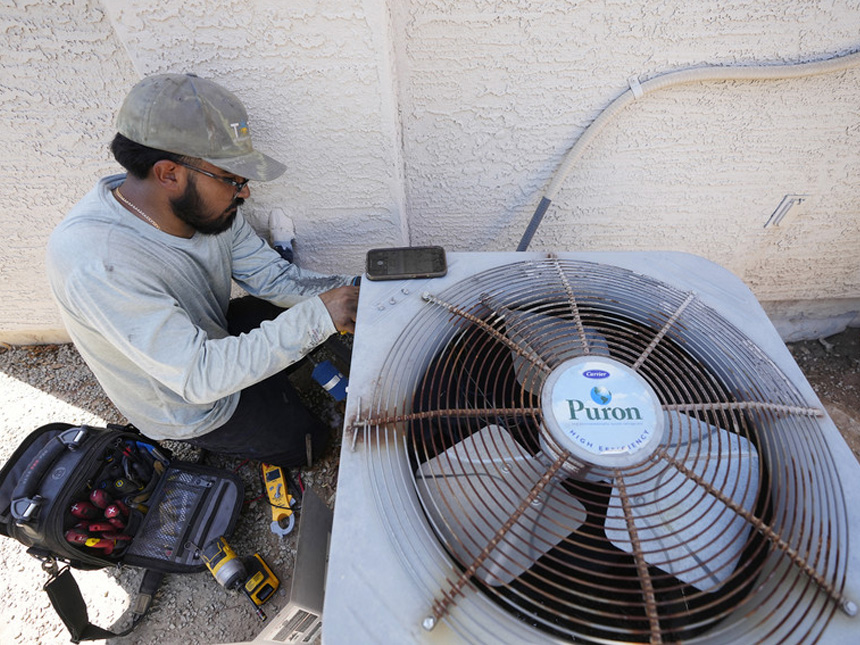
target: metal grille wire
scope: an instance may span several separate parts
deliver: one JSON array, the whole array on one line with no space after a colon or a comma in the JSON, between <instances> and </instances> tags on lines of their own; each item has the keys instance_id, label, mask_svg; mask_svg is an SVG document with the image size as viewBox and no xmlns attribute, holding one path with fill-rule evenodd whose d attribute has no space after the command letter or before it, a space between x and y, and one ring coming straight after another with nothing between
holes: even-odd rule
<instances>
[{"instance_id":1,"label":"metal grille wire","mask_svg":"<svg viewBox=\"0 0 860 645\"><path fill-rule=\"evenodd\" d=\"M846 568L847 523L844 496L830 453L817 427L820 410L810 409L780 369L743 334L693 294L616 266L553 259L515 263L480 273L426 299L428 303L397 339L379 376L372 400L361 413L370 471L383 519L396 536L425 531L433 540L399 540L395 546L415 579L433 598L425 628L442 619L468 638L481 618L452 611L462 594L476 590L513 617L535 627L550 640L579 639L588 642L816 642L841 602ZM546 375L565 360L588 354L607 356L636 370L656 393L668 421L664 441L650 459L626 468L593 468L585 479L570 475L569 456L546 435L539 393ZM454 562L441 585L436 563ZM696 553L682 543L696 535Z\"/></svg>"}]
</instances>

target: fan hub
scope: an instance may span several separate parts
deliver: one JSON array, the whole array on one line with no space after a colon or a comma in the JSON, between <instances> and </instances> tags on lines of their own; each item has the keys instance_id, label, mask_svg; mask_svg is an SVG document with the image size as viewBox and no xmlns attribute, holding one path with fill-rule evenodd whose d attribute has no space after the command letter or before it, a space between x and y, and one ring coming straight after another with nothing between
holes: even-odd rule
<instances>
[{"instance_id":1,"label":"fan hub","mask_svg":"<svg viewBox=\"0 0 860 645\"><path fill-rule=\"evenodd\" d=\"M664 422L660 402L650 385L633 369L611 358L582 356L565 361L553 370L545 382L541 395L545 431L550 436L542 438L542 449L555 459L562 449L570 453L572 462L570 470L581 473L594 467L609 468L622 468L643 462L653 454L662 439Z\"/></svg>"}]
</instances>

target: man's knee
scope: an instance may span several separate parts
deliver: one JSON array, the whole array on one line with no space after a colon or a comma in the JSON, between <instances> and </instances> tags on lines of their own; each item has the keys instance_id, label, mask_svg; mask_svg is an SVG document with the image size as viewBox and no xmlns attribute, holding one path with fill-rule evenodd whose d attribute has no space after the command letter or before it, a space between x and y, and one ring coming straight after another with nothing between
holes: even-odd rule
<instances>
[{"instance_id":1,"label":"man's knee","mask_svg":"<svg viewBox=\"0 0 860 645\"><path fill-rule=\"evenodd\" d=\"M246 296L232 300L229 305L227 313L228 331L233 336L248 332L259 327L262 322L276 318L284 309L264 300L251 296Z\"/></svg>"}]
</instances>

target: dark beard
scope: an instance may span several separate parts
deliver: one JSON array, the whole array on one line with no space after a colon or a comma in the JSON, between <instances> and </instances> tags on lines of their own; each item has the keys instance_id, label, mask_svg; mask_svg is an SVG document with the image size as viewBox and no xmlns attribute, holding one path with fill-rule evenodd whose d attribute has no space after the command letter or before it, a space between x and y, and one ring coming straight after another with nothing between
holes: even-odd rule
<instances>
[{"instance_id":1,"label":"dark beard","mask_svg":"<svg viewBox=\"0 0 860 645\"><path fill-rule=\"evenodd\" d=\"M185 192L178 198L170 200L171 207L175 216L198 232L204 235L216 235L228 230L232 225L237 214L237 209L245 200L236 196L229 207L222 212L218 218L214 219L206 216L203 204L194 180L189 180Z\"/></svg>"}]
</instances>

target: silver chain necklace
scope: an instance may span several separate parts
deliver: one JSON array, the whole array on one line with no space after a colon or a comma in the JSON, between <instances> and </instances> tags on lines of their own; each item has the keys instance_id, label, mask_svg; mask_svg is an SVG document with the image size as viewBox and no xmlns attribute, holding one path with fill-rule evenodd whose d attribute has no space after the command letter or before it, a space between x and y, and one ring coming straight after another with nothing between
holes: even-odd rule
<instances>
[{"instance_id":1,"label":"silver chain necklace","mask_svg":"<svg viewBox=\"0 0 860 645\"><path fill-rule=\"evenodd\" d=\"M150 217L142 210L134 204L129 201L126 197L122 195L118 186L114 191L116 195L121 201L132 209L141 216L149 223L154 226L157 230L161 231L162 230L158 223Z\"/></svg>"}]
</instances>

